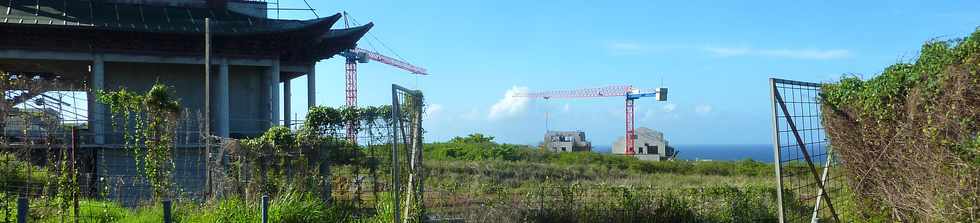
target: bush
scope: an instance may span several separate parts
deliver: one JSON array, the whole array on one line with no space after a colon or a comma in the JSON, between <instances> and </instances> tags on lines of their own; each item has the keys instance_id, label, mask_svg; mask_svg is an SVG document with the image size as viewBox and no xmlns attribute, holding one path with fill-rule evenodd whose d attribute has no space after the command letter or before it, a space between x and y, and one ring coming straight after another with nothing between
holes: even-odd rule
<instances>
[{"instance_id":1,"label":"bush","mask_svg":"<svg viewBox=\"0 0 980 223\"><path fill-rule=\"evenodd\" d=\"M718 161L644 161L628 156L587 152L578 152L556 153L523 145L499 144L492 141L494 137L476 133L465 137L456 137L447 142L425 144L425 160L452 160L483 161L487 160L516 161L555 164L568 166L589 165L601 166L605 168L628 170L632 172L645 174L658 173L697 174L727 176L772 176L772 164L747 159L736 162Z\"/></svg>"},{"instance_id":2,"label":"bush","mask_svg":"<svg viewBox=\"0 0 980 223\"><path fill-rule=\"evenodd\" d=\"M775 189L760 187L737 188L724 186L716 187L681 189L672 189L639 187L568 186L545 185L525 196L525 204L519 208L521 212L520 221L543 222L766 222L776 220L776 208L774 203Z\"/></svg>"},{"instance_id":3,"label":"bush","mask_svg":"<svg viewBox=\"0 0 980 223\"><path fill-rule=\"evenodd\" d=\"M889 213L894 221L980 222L980 161L980 128L975 121L980 120L980 30L965 39L949 41L931 41L923 45L919 56L914 62L896 64L888 67L877 77L864 81L856 77L844 77L839 82L822 85L823 122L832 146L837 151L855 197L860 198L856 207L861 207L868 218L880 212Z\"/></svg>"},{"instance_id":4,"label":"bush","mask_svg":"<svg viewBox=\"0 0 980 223\"><path fill-rule=\"evenodd\" d=\"M12 154L4 152L0 152L0 190L7 191L13 191L17 188L25 186L28 182L34 185L46 185L51 178L51 175L46 170L24 161L19 160Z\"/></svg>"}]
</instances>

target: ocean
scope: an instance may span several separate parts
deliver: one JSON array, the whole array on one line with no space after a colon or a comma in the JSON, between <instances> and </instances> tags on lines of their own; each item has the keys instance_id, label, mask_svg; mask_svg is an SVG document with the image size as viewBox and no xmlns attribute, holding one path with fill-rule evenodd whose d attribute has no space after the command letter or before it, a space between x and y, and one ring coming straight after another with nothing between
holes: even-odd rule
<instances>
[{"instance_id":1,"label":"ocean","mask_svg":"<svg viewBox=\"0 0 980 223\"><path fill-rule=\"evenodd\" d=\"M771 163L774 157L772 145L764 144L741 144L725 145L671 145L679 152L677 159L688 160L734 160L751 159L764 162Z\"/></svg>"},{"instance_id":2,"label":"ocean","mask_svg":"<svg viewBox=\"0 0 980 223\"><path fill-rule=\"evenodd\" d=\"M752 159L758 161L770 163L773 161L773 146L768 144L709 144L705 145L689 144L684 145L672 145L678 152L678 159L685 160L735 160ZM611 146L595 146L592 151L603 153L609 153Z\"/></svg>"}]
</instances>

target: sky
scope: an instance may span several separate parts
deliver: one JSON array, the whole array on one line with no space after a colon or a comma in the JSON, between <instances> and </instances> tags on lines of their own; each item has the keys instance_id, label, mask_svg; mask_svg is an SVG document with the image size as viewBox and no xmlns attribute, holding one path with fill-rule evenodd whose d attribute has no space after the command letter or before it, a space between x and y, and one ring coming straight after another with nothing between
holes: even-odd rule
<instances>
[{"instance_id":1,"label":"sky","mask_svg":"<svg viewBox=\"0 0 980 223\"><path fill-rule=\"evenodd\" d=\"M594 145L610 145L625 132L624 99L614 98L533 100L508 96L521 92L585 88L627 84L640 88L669 87L667 102L644 99L636 101L636 126L661 130L672 144L768 144L772 141L768 77L814 82L830 82L848 73L869 79L892 63L914 60L921 45L928 40L959 38L971 34L980 23L980 3L967 1L736 1L414 1L309 1L321 17L346 10L359 24L374 22L375 26L358 45L427 68L433 75L419 77L377 62L359 65L359 105L390 104L391 83L422 90L426 96L425 140L440 141L472 133L494 135L499 143L538 144L547 130L583 130ZM316 66L317 104L337 107L344 104L344 59L337 57L321 61ZM292 80L293 114L303 118L306 105L306 76ZM310 11L290 11L271 12L272 17L295 19L316 18ZM281 8L307 8L302 0L280 0Z\"/></svg>"}]
</instances>

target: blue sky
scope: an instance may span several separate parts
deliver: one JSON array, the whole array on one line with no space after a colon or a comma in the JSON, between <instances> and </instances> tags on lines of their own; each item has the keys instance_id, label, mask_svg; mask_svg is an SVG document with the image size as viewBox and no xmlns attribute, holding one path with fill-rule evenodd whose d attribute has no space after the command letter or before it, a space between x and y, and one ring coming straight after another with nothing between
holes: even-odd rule
<instances>
[{"instance_id":1,"label":"blue sky","mask_svg":"<svg viewBox=\"0 0 980 223\"><path fill-rule=\"evenodd\" d=\"M767 144L771 142L768 77L820 82L833 80L848 72L870 78L890 64L913 59L922 43L931 39L965 37L980 25L980 3L969 1L821 1L817 2L779 1L732 2L708 1L310 1L321 16L345 10L361 23L374 22L375 26L359 46L391 55L396 53L410 62L428 68L433 76L417 77L378 63L360 65L360 104L365 105L390 104L390 85L394 83L425 91L428 106L426 123L427 140L438 141L475 132L486 133L508 143L535 144L541 141L545 128L545 112L549 111L551 130L583 130L595 145L609 145L624 132L624 101L618 98L567 100L520 100L504 96L509 91L536 91L596 87L617 84L628 84L642 88L669 87L670 93L667 103L646 99L637 102L637 126L662 130L672 144ZM343 59L334 58L317 63L317 103L338 107L344 103ZM305 76L293 80L293 111L302 118L306 105ZM303 11L282 11L281 18L313 18L312 13ZM302 0L281 0L282 8L307 8ZM391 52L382 47L375 37L395 51Z\"/></svg>"}]
</instances>

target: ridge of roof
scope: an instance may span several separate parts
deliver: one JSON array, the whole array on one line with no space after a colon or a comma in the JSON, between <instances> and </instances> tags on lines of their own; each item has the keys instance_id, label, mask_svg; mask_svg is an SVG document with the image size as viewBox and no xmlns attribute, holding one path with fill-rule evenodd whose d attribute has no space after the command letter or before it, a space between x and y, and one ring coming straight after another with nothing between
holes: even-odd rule
<instances>
[{"instance_id":1,"label":"ridge of roof","mask_svg":"<svg viewBox=\"0 0 980 223\"><path fill-rule=\"evenodd\" d=\"M199 33L203 32L205 18L210 18L214 35L241 35L288 32L313 27L312 31L325 34L341 17L340 13L325 17L307 20L290 20L272 19L252 16L226 9L218 9L203 7L189 7L117 3L106 1L75 1L71 0L53 1L19 0L9 0L6 4L0 3L0 25L47 26L57 27L86 28L101 30L164 33Z\"/></svg>"}]
</instances>

